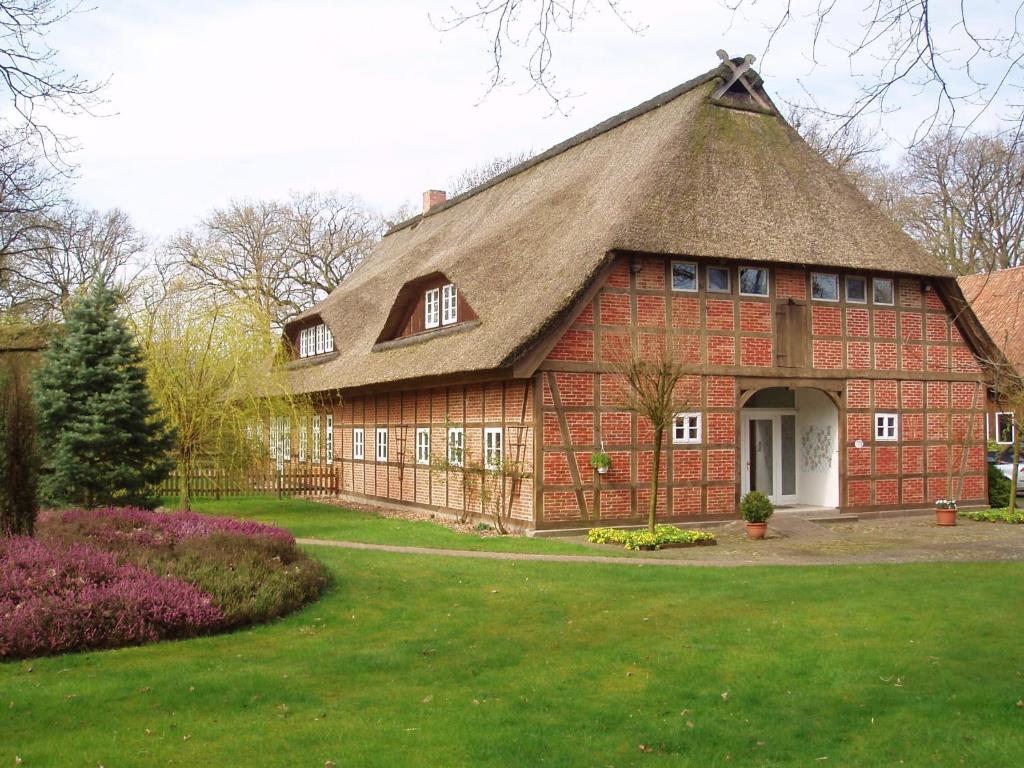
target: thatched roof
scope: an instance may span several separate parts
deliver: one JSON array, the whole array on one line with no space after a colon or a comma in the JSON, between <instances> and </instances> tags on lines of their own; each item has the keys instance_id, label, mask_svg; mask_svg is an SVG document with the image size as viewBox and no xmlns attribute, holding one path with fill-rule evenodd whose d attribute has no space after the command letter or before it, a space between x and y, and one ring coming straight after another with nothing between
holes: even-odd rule
<instances>
[{"instance_id":1,"label":"thatched roof","mask_svg":"<svg viewBox=\"0 0 1024 768\"><path fill-rule=\"evenodd\" d=\"M993 341L1018 371L1024 373L1024 267L1016 267L993 272L959 277L958 282L968 302Z\"/></svg>"},{"instance_id":2,"label":"thatched roof","mask_svg":"<svg viewBox=\"0 0 1024 768\"><path fill-rule=\"evenodd\" d=\"M51 339L59 327L51 323L35 324L11 323L0 323L0 353L40 352L48 347Z\"/></svg>"},{"instance_id":3,"label":"thatched roof","mask_svg":"<svg viewBox=\"0 0 1024 768\"><path fill-rule=\"evenodd\" d=\"M356 271L331 295L303 317L319 314L332 330L338 353L317 365L296 365L292 378L297 392L339 389L508 367L524 354L580 295L616 250L936 275L945 275L944 267L902 232L798 136L780 115L724 106L709 97L729 72L724 65L592 128L486 183L394 228ZM433 271L448 275L479 315L479 324L462 332L423 338L420 342L376 351L372 348L404 283Z\"/></svg>"}]
</instances>

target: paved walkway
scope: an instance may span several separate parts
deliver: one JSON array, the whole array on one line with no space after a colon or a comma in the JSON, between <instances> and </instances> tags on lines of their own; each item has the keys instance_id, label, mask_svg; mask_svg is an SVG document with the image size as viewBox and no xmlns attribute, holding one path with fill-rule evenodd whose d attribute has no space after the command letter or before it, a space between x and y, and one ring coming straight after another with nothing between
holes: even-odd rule
<instances>
[{"instance_id":1,"label":"paved walkway","mask_svg":"<svg viewBox=\"0 0 1024 768\"><path fill-rule=\"evenodd\" d=\"M566 540L592 548L595 554L552 554L445 549L305 538L297 539L301 544L404 554L529 562L594 563L633 566L661 566L734 567L764 565L829 565L882 563L1024 561L1024 525L981 523L963 520L955 528L936 527L933 515L853 522L817 523L778 515L770 521L767 540L754 542L747 538L741 520L714 528L719 545L606 556L598 545L588 545L581 535Z\"/></svg>"},{"instance_id":2,"label":"paved walkway","mask_svg":"<svg viewBox=\"0 0 1024 768\"><path fill-rule=\"evenodd\" d=\"M639 556L629 556L563 555L446 549L411 546L402 546L307 538L296 538L297 543L303 545L324 546L360 550L379 551L406 554L501 560L571 563L594 563L637 566L691 566L708 567L765 565L755 561L731 561L727 562L704 559L675 560L646 558ZM783 563L771 563L783 565L822 565L831 564L826 559L819 562Z\"/></svg>"}]
</instances>

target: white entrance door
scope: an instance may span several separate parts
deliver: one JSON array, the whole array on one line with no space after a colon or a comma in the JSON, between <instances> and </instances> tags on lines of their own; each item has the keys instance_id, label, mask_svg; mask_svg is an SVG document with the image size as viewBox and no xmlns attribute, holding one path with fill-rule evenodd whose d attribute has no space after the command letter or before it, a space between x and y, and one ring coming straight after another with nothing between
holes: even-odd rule
<instances>
[{"instance_id":1,"label":"white entrance door","mask_svg":"<svg viewBox=\"0 0 1024 768\"><path fill-rule=\"evenodd\" d=\"M769 497L775 505L795 504L797 499L796 478L796 414L792 411L772 411L765 408L743 414L741 440L742 493L755 489Z\"/></svg>"}]
</instances>

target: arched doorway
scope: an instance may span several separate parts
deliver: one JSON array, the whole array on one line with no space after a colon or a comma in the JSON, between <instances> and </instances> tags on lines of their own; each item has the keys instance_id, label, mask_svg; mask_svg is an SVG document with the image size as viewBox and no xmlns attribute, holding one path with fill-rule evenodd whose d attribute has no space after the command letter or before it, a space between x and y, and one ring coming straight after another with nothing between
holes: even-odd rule
<instances>
[{"instance_id":1,"label":"arched doorway","mask_svg":"<svg viewBox=\"0 0 1024 768\"><path fill-rule=\"evenodd\" d=\"M839 412L833 399L820 389L773 387L756 391L745 402L740 413L741 493L758 490L766 494L778 508L803 506L833 508L839 506Z\"/></svg>"}]
</instances>

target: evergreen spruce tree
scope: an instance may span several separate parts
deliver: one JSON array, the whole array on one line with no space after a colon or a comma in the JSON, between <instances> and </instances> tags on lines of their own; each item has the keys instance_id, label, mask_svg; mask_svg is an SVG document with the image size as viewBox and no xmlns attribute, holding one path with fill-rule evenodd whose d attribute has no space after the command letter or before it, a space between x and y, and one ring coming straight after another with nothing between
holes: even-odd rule
<instances>
[{"instance_id":1,"label":"evergreen spruce tree","mask_svg":"<svg viewBox=\"0 0 1024 768\"><path fill-rule=\"evenodd\" d=\"M117 294L98 281L68 312L63 333L45 353L35 377L37 418L42 466L41 488L44 498L54 504L78 504L90 507L110 504L151 506L155 501L153 487L167 477L172 465L169 455L172 442L164 423L158 416L147 386L141 353L124 319L117 314Z\"/></svg>"},{"instance_id":2,"label":"evergreen spruce tree","mask_svg":"<svg viewBox=\"0 0 1024 768\"><path fill-rule=\"evenodd\" d=\"M33 535L38 509L37 487L38 481L38 454L36 448L36 432L34 411L29 384L28 364L14 354L14 359L0 371L0 536Z\"/></svg>"}]
</instances>

